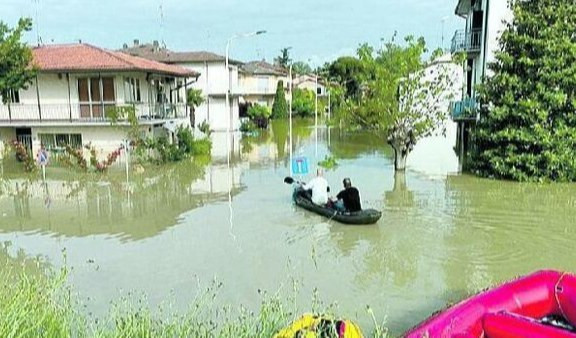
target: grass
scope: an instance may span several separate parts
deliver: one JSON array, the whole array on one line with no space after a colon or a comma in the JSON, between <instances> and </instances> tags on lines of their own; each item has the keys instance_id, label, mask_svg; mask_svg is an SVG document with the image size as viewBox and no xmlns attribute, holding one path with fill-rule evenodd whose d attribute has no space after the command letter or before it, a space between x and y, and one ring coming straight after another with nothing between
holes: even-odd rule
<instances>
[{"instance_id":1,"label":"grass","mask_svg":"<svg viewBox=\"0 0 576 338\"><path fill-rule=\"evenodd\" d=\"M82 306L68 284L68 271L65 267L55 272L37 262L25 259L16 259L9 257L0 264L0 337L100 337L104 338L127 337L254 337L269 338L301 315L294 297L281 298L278 294L272 295L261 292L261 304L258 311L253 312L243 306L235 307L231 305L220 307L214 304L222 283L215 283L197 296L187 311L179 313L173 310L170 303L161 306L155 311L151 310L145 297L134 299L131 294L114 302L108 315L98 319L85 314L81 311ZM335 304L324 308L315 290L313 297L313 309L315 313L333 313L336 309ZM369 307L367 313L373 318L376 328L372 336L378 338L387 337L387 330L377 323L373 312ZM293 282L293 290L296 295L297 283Z\"/></svg>"}]
</instances>

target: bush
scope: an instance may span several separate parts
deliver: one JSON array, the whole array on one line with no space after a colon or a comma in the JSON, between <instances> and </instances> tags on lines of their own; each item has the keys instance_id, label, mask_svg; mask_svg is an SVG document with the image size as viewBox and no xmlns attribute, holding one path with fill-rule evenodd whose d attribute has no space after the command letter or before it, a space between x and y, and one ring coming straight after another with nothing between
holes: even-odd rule
<instances>
[{"instance_id":1,"label":"bush","mask_svg":"<svg viewBox=\"0 0 576 338\"><path fill-rule=\"evenodd\" d=\"M252 133L256 131L257 129L257 127L255 123L251 120L246 120L244 121L243 121L240 127L240 131L244 133Z\"/></svg>"},{"instance_id":2,"label":"bush","mask_svg":"<svg viewBox=\"0 0 576 338\"><path fill-rule=\"evenodd\" d=\"M264 129L268 128L268 121L271 115L271 111L269 107L258 105L260 104L254 104L248 108L248 115L252 121L253 121L257 128Z\"/></svg>"}]
</instances>

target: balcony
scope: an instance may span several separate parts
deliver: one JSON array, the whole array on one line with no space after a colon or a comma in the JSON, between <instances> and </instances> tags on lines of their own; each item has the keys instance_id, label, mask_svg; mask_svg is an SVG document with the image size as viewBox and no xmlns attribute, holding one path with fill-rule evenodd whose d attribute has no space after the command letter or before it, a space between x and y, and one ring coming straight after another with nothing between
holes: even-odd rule
<instances>
[{"instance_id":1,"label":"balcony","mask_svg":"<svg viewBox=\"0 0 576 338\"><path fill-rule=\"evenodd\" d=\"M451 115L453 121L476 121L478 117L478 110L479 106L475 98L467 98L461 101L452 102L451 107Z\"/></svg>"},{"instance_id":2,"label":"balcony","mask_svg":"<svg viewBox=\"0 0 576 338\"><path fill-rule=\"evenodd\" d=\"M469 53L480 53L482 44L482 29L477 28L470 30L460 30L456 31L452 39L451 50L452 53L462 52Z\"/></svg>"},{"instance_id":3,"label":"balcony","mask_svg":"<svg viewBox=\"0 0 576 338\"><path fill-rule=\"evenodd\" d=\"M0 104L0 124L24 123L22 122L37 124L35 123L50 122L55 123L59 122L80 123L109 123L110 119L105 116L102 112L115 107L134 107L138 119L142 121L153 121L182 118L187 117L187 112L186 105L182 103L176 104L160 104L156 103L152 104L145 103L125 104L104 104L12 104L9 111L7 105Z\"/></svg>"}]
</instances>

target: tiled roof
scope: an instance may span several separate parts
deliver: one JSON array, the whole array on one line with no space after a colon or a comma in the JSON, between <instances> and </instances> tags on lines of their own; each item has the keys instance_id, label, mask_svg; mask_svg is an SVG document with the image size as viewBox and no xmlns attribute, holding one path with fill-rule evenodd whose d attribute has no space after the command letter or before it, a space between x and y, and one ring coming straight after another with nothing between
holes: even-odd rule
<instances>
[{"instance_id":1,"label":"tiled roof","mask_svg":"<svg viewBox=\"0 0 576 338\"><path fill-rule=\"evenodd\" d=\"M114 51L104 49L87 44L71 44L67 45L49 45L33 48L34 63L40 70L47 71L126 71L140 71L170 75L175 76L195 76L199 74L189 70L178 66L170 65Z\"/></svg>"},{"instance_id":2,"label":"tiled roof","mask_svg":"<svg viewBox=\"0 0 576 338\"><path fill-rule=\"evenodd\" d=\"M211 52L205 51L178 52L170 50L164 47L155 46L152 44L141 44L136 46L125 48L118 51L140 57L165 63L182 63L205 62L225 62L225 56L219 55ZM230 59L229 60L229 64L242 64L242 62Z\"/></svg>"},{"instance_id":3,"label":"tiled roof","mask_svg":"<svg viewBox=\"0 0 576 338\"><path fill-rule=\"evenodd\" d=\"M287 75L287 71L284 69L268 63L264 61L254 61L243 64L241 67L241 71L245 73L259 75L272 75L283 76Z\"/></svg>"}]
</instances>

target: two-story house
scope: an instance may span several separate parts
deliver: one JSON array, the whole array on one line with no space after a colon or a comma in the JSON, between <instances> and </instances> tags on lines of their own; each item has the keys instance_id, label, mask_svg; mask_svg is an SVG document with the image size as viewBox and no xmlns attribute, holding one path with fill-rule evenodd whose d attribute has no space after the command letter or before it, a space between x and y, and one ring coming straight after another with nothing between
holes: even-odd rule
<instances>
[{"instance_id":1,"label":"two-story house","mask_svg":"<svg viewBox=\"0 0 576 338\"><path fill-rule=\"evenodd\" d=\"M39 72L28 88L10 93L10 104L0 104L0 141L7 142L17 140L23 143L35 154L42 144L50 150L62 150L67 144L77 149L89 143L99 151L102 156L117 149L127 137L129 123L124 118L112 123L109 113L112 108L129 106L134 108L143 135L153 137L156 133L172 133L177 125L189 125L189 118L184 96L189 79L199 75L194 71L96 47L88 44L70 44L66 45L47 45L33 48L33 61Z\"/></svg>"},{"instance_id":2,"label":"two-story house","mask_svg":"<svg viewBox=\"0 0 576 338\"><path fill-rule=\"evenodd\" d=\"M452 119L458 123L458 141L457 148L460 153L461 160L463 160L468 147L468 128L476 122L479 117L479 107L477 97L477 85L482 83L486 77L491 76L487 65L495 60L495 54L499 49L499 37L506 27L506 23L512 20L513 14L506 0L458 0L454 13L465 20L464 28L455 32L452 42L451 53L466 53L466 58L464 65L464 84L461 99L452 103Z\"/></svg>"},{"instance_id":3,"label":"two-story house","mask_svg":"<svg viewBox=\"0 0 576 338\"><path fill-rule=\"evenodd\" d=\"M238 88L238 69L242 62L234 60L229 60L229 69L226 70L225 57L211 52L199 51L176 52L168 49L155 41L151 44L140 44L138 40L134 40L134 44L130 47L125 44L121 50L122 52L160 62L180 66L200 74L197 81L190 87L202 91L204 98L204 103L195 109L195 121L196 127L205 121L209 124L211 129L215 131L226 131L231 124L232 129L238 129L240 125L239 119ZM228 88L232 94L229 98L228 113L226 109L226 92Z\"/></svg>"},{"instance_id":4,"label":"two-story house","mask_svg":"<svg viewBox=\"0 0 576 338\"><path fill-rule=\"evenodd\" d=\"M241 105L252 104L254 103L265 106L272 107L277 88L278 83L281 79L286 92L288 87L288 73L286 70L263 61L254 61L243 64L240 68L239 73L239 84L237 93L241 96L240 101Z\"/></svg>"}]
</instances>

